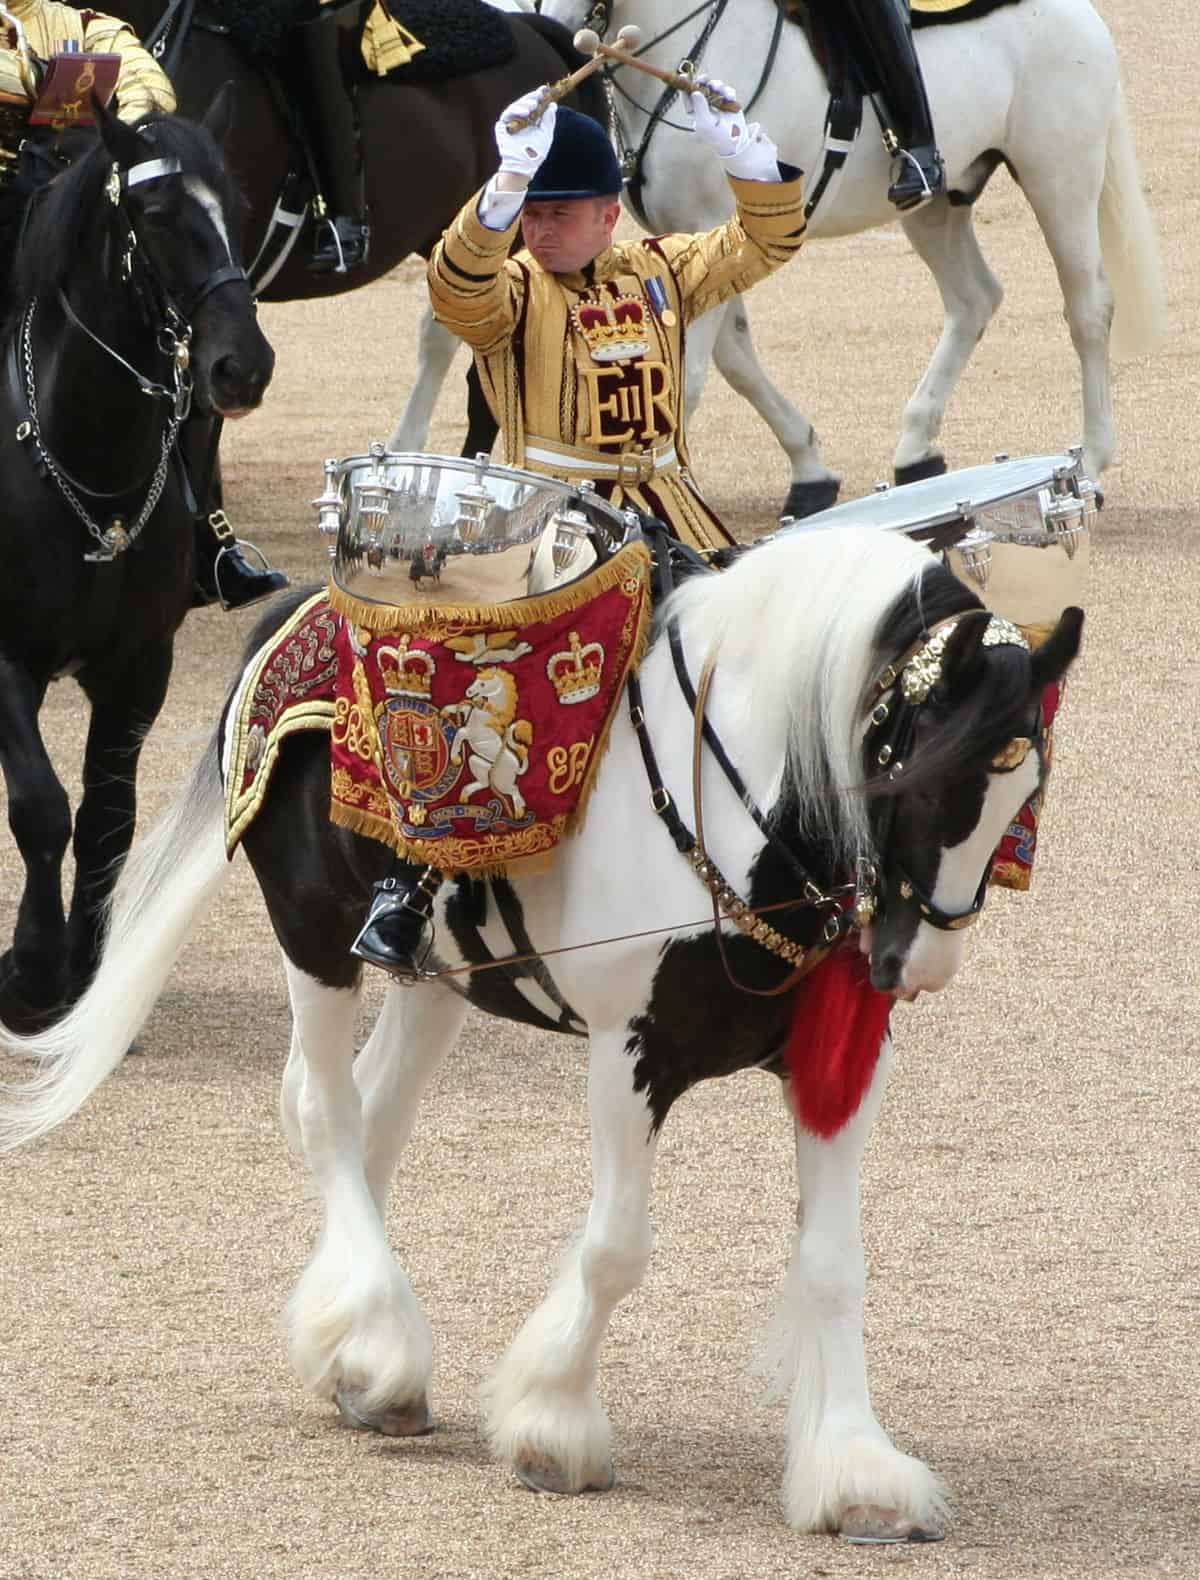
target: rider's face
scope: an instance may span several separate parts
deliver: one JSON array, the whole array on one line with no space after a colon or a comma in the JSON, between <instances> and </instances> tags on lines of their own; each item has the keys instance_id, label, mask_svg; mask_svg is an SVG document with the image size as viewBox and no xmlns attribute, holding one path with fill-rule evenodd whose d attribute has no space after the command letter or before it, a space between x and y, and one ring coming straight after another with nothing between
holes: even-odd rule
<instances>
[{"instance_id":1,"label":"rider's face","mask_svg":"<svg viewBox=\"0 0 1200 1580\"><path fill-rule=\"evenodd\" d=\"M525 243L535 260L551 273L564 274L581 270L610 245L612 233L620 213L620 204L616 197L526 202L522 218L522 232Z\"/></svg>"}]
</instances>

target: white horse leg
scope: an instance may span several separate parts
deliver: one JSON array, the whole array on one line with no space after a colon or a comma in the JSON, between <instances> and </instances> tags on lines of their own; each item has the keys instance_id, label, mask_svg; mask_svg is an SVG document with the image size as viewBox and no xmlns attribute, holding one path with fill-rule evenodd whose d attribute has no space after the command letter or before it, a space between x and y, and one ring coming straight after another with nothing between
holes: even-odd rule
<instances>
[{"instance_id":1,"label":"white horse leg","mask_svg":"<svg viewBox=\"0 0 1200 1580\"><path fill-rule=\"evenodd\" d=\"M782 514L802 518L835 504L841 481L820 459L819 446L813 425L772 383L758 359L744 298L736 298L724 308L712 354L719 372L735 393L747 400L772 431L788 457L792 478Z\"/></svg>"},{"instance_id":2,"label":"white horse leg","mask_svg":"<svg viewBox=\"0 0 1200 1580\"><path fill-rule=\"evenodd\" d=\"M685 425L690 422L699 406L707 379L715 345L727 307L720 307L706 313L689 325L687 333L684 378L684 407Z\"/></svg>"},{"instance_id":3,"label":"white horse leg","mask_svg":"<svg viewBox=\"0 0 1200 1580\"><path fill-rule=\"evenodd\" d=\"M289 1302L287 1318L292 1364L301 1381L318 1396L336 1399L346 1419L396 1435L411 1435L428 1429L427 1388L432 1362L431 1334L408 1280L392 1256L381 1214L367 1180L364 1166L362 1106L354 1072L353 1039L359 991L327 988L285 958L295 1035L304 1074L295 1101L301 1147L324 1206L324 1223L318 1245Z\"/></svg>"},{"instance_id":4,"label":"white horse leg","mask_svg":"<svg viewBox=\"0 0 1200 1580\"><path fill-rule=\"evenodd\" d=\"M788 1522L807 1531L838 1530L852 1538L889 1541L927 1539L941 1533L946 1513L944 1494L936 1477L921 1461L897 1451L877 1421L870 1403L863 1338L865 1267L859 1220L859 1169L866 1140L882 1097L892 1049L885 1047L870 1089L855 1117L833 1139L823 1140L796 1125L796 1150L799 1192L798 1225L780 1307L770 1337L767 1367L781 1391L795 1378L788 1420L788 1447L783 1496Z\"/></svg>"},{"instance_id":5,"label":"white horse leg","mask_svg":"<svg viewBox=\"0 0 1200 1580\"><path fill-rule=\"evenodd\" d=\"M910 482L946 471L944 459L934 447L948 402L973 351L1000 304L1004 293L979 249L970 206L953 207L943 198L901 220L909 241L935 278L944 306L943 331L923 377L905 407L894 463L896 483Z\"/></svg>"},{"instance_id":6,"label":"white horse leg","mask_svg":"<svg viewBox=\"0 0 1200 1580\"><path fill-rule=\"evenodd\" d=\"M583 1232L564 1252L555 1284L543 1302L529 1317L483 1391L491 1447L530 1488L563 1493L607 1489L613 1482L611 1429L595 1389L598 1353L614 1306L642 1281L652 1245L648 1203L656 1141L646 1100L632 1089L633 1063L625 1049L626 1029L592 1035L588 1098L592 1127L593 1196Z\"/></svg>"},{"instance_id":7,"label":"white horse leg","mask_svg":"<svg viewBox=\"0 0 1200 1580\"><path fill-rule=\"evenodd\" d=\"M417 376L403 413L388 442L389 450L408 452L422 451L425 447L434 408L460 342L456 336L435 321L431 307L423 312L418 333Z\"/></svg>"},{"instance_id":8,"label":"white horse leg","mask_svg":"<svg viewBox=\"0 0 1200 1580\"><path fill-rule=\"evenodd\" d=\"M1054 261L1063 296L1065 316L1079 361L1082 381L1083 429L1083 465L1086 476L1097 481L1115 454L1115 432L1112 406L1109 340L1115 302L1102 261L1099 219L1099 197L1104 148L1092 151L1098 168L1089 174L1076 160L1048 175L1042 169L1029 172L1024 189Z\"/></svg>"},{"instance_id":9,"label":"white horse leg","mask_svg":"<svg viewBox=\"0 0 1200 1580\"><path fill-rule=\"evenodd\" d=\"M411 1137L419 1103L429 1082L458 1037L467 1013L467 1001L444 986L425 984L418 989L392 988L387 994L376 1025L355 1061L355 1080L361 1095L365 1175L380 1214L385 1212L390 1183L403 1148Z\"/></svg>"}]
</instances>

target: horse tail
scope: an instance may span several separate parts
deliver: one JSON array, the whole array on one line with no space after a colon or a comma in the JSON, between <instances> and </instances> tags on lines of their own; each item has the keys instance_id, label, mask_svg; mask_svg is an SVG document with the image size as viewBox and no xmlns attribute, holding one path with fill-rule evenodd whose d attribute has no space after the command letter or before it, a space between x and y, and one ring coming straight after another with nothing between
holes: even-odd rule
<instances>
[{"instance_id":1,"label":"horse tail","mask_svg":"<svg viewBox=\"0 0 1200 1580\"><path fill-rule=\"evenodd\" d=\"M15 1037L0 1028L0 1039L15 1052L41 1061L41 1071L25 1086L5 1089L0 1107L0 1151L11 1150L49 1132L73 1115L121 1062L156 1001L173 964L200 914L230 871L224 844L224 803L215 738L200 761L185 792L149 834L133 846L111 897L107 933L98 969L90 986L67 1014L47 1030L29 1037Z\"/></svg>"},{"instance_id":2,"label":"horse tail","mask_svg":"<svg viewBox=\"0 0 1200 1580\"><path fill-rule=\"evenodd\" d=\"M518 774L523 774L528 768L529 748L533 740L533 727L529 720L519 719L508 727L505 737L506 743L519 759Z\"/></svg>"},{"instance_id":3,"label":"horse tail","mask_svg":"<svg viewBox=\"0 0 1200 1580\"><path fill-rule=\"evenodd\" d=\"M1099 217L1101 247L1105 265L1114 293L1115 309L1112 331L1112 353L1117 359L1149 354L1161 345L1168 331L1166 290L1154 221L1144 197L1123 90L1118 82L1115 110L1109 123L1104 180L1100 196Z\"/></svg>"}]
</instances>

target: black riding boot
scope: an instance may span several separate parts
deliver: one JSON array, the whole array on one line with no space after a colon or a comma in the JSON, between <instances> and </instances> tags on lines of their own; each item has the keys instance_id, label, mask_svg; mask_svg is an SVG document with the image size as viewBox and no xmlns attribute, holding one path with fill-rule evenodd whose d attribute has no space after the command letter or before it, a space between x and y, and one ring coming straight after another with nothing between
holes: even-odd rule
<instances>
[{"instance_id":1,"label":"black riding boot","mask_svg":"<svg viewBox=\"0 0 1200 1580\"><path fill-rule=\"evenodd\" d=\"M937 147L924 82L913 40L908 0L845 0L846 16L865 62L879 86L888 121L883 139L893 158L892 179L887 198L902 212L913 210L945 190L944 164Z\"/></svg>"},{"instance_id":2,"label":"black riding boot","mask_svg":"<svg viewBox=\"0 0 1200 1580\"><path fill-rule=\"evenodd\" d=\"M257 549L251 549L262 561L261 568L251 565L242 554L241 546L222 510L217 510L206 516L195 516L194 521L196 568L193 607L201 607L218 602L227 610L242 608L257 602L289 586L289 578L282 572L270 568Z\"/></svg>"},{"instance_id":3,"label":"black riding boot","mask_svg":"<svg viewBox=\"0 0 1200 1580\"><path fill-rule=\"evenodd\" d=\"M301 77L302 112L319 187L316 203L316 235L309 267L315 273L345 273L367 262L369 246L354 80L365 8L360 0L350 0L347 4L324 6L316 18L297 29L295 58Z\"/></svg>"},{"instance_id":4,"label":"black riding boot","mask_svg":"<svg viewBox=\"0 0 1200 1580\"><path fill-rule=\"evenodd\" d=\"M432 942L432 914L434 901L443 881L443 873L431 866L421 867L397 860L392 876L374 885L372 900L364 926L351 946L352 955L381 968L398 980L412 981L417 979Z\"/></svg>"}]
</instances>

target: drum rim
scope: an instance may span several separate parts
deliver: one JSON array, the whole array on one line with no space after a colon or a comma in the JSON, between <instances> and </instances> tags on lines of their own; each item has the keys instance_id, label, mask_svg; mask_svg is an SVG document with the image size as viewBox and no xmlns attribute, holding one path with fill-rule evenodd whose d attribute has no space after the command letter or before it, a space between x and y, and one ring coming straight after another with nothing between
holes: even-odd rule
<instances>
[{"instance_id":1,"label":"drum rim","mask_svg":"<svg viewBox=\"0 0 1200 1580\"><path fill-rule=\"evenodd\" d=\"M463 473L473 480L483 467L482 478L499 474L503 479L535 484L562 495L567 499L579 497L580 481L569 482L551 475L494 461L489 458L484 462L474 458L461 456L453 457L434 452L418 452L385 450L379 454L368 452L350 455L334 461L338 478L345 477L355 465L384 467L398 463L431 464ZM625 520L622 510L597 492L587 491L588 508L594 507L624 528Z\"/></svg>"},{"instance_id":2,"label":"drum rim","mask_svg":"<svg viewBox=\"0 0 1200 1580\"><path fill-rule=\"evenodd\" d=\"M910 531L924 527L936 528L1053 485L1059 476L1069 473L1079 479L1084 476L1079 458L1065 453L1028 456L1017 456L942 473L935 478L922 479L857 497L791 523L784 531L827 530L850 524L847 519L855 507L870 501L896 500L910 489L920 489L934 483L949 486L949 480L965 475L1016 467L1039 468L1038 481L1027 475L1023 484L977 497L968 492L959 495L950 506L889 522L863 522L858 524L880 530ZM958 507L964 501L971 507L965 511Z\"/></svg>"}]
</instances>

